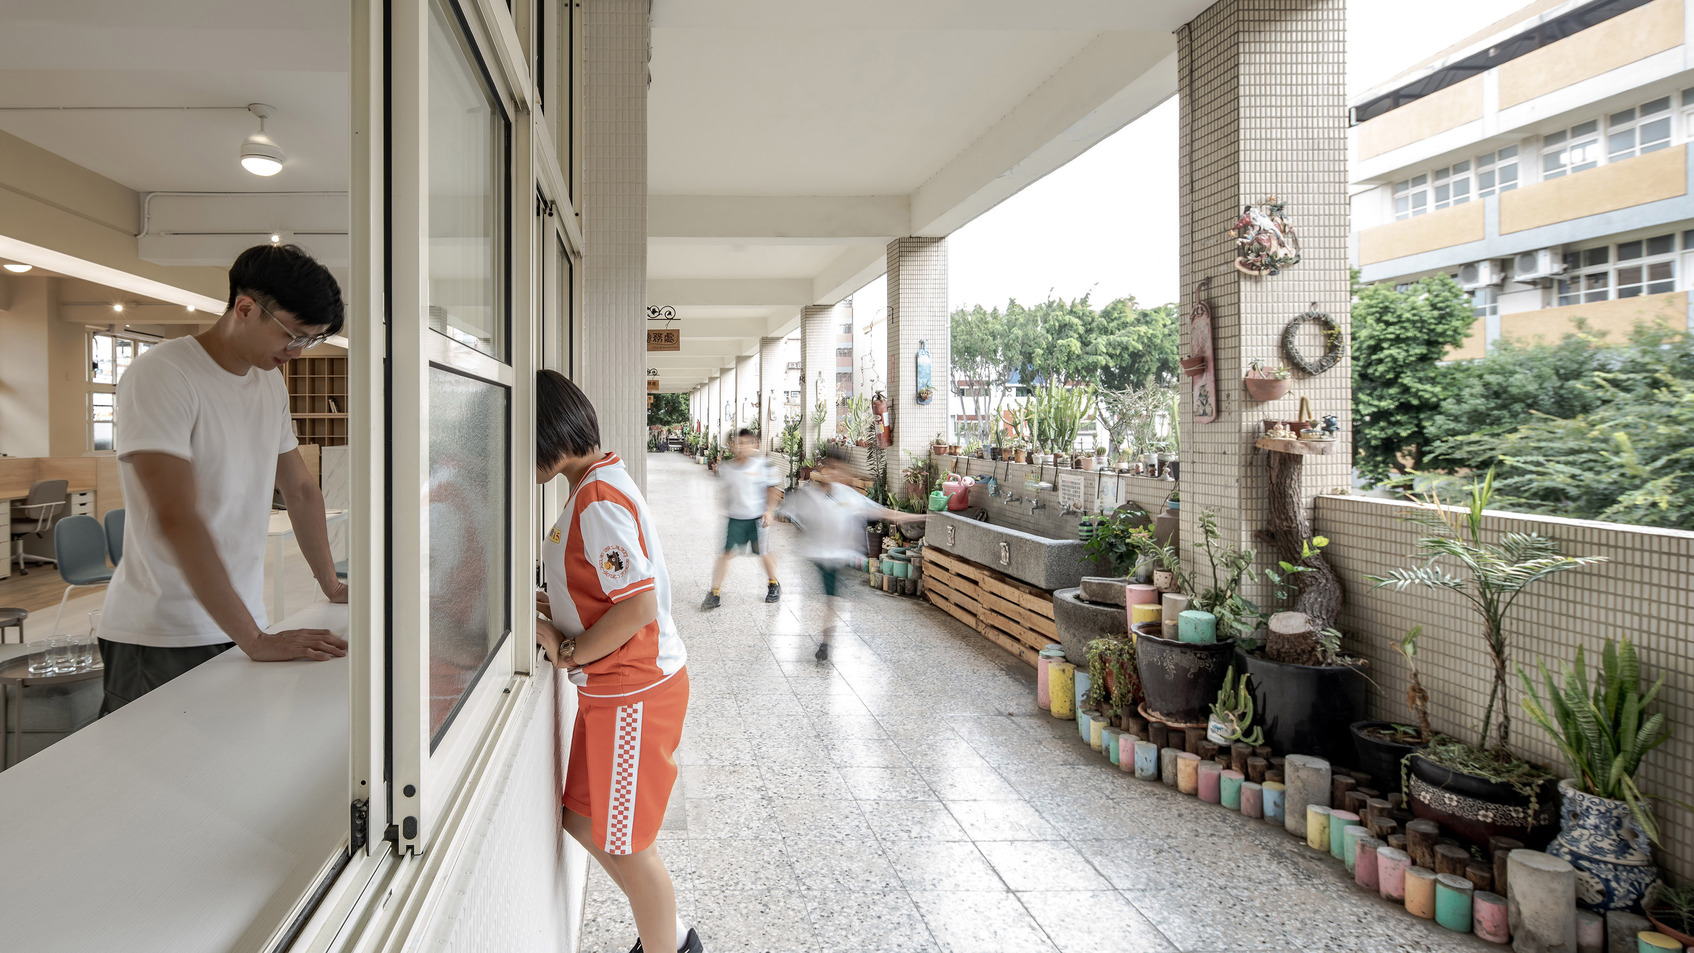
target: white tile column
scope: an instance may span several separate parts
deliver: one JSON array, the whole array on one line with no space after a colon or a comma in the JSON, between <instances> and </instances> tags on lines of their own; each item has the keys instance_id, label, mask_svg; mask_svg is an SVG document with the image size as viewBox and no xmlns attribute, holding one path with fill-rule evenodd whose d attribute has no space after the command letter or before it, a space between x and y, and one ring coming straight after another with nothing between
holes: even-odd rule
<instances>
[{"instance_id":1,"label":"white tile column","mask_svg":"<svg viewBox=\"0 0 1694 953\"><path fill-rule=\"evenodd\" d=\"M1200 540L1196 521L1202 511L1215 511L1226 542L1261 551L1260 567L1270 564L1270 547L1254 537L1266 524L1268 476L1265 454L1252 448L1266 416L1293 419L1301 396L1309 397L1316 415L1335 414L1342 420L1341 439L1330 456L1304 458L1304 499L1350 483L1350 361L1345 349L1339 364L1316 378L1295 371L1290 395L1266 404L1248 400L1241 382L1247 361L1259 357L1285 364L1279 342L1286 323L1315 305L1336 320L1346 341L1349 313L1344 0L1221 0L1178 31L1180 113L1179 138L1182 355L1191 353L1187 319L1198 282L1209 280L1204 296L1212 308L1219 417L1206 425L1193 422L1192 387L1184 383L1181 439L1182 545L1190 558ZM1274 276L1250 277L1235 270L1233 244L1223 235L1247 204L1257 205L1273 194L1283 201L1300 243L1303 260ZM1302 341L1307 353L1317 354L1322 345L1315 331ZM1260 600L1271 594L1261 591L1246 594Z\"/></svg>"},{"instance_id":2,"label":"white tile column","mask_svg":"<svg viewBox=\"0 0 1694 953\"><path fill-rule=\"evenodd\" d=\"M735 428L751 428L756 421L757 410L754 406L754 402L759 392L759 360L757 354L741 356L737 361L736 370L736 403L737 417Z\"/></svg>"},{"instance_id":3,"label":"white tile column","mask_svg":"<svg viewBox=\"0 0 1694 953\"><path fill-rule=\"evenodd\" d=\"M812 418L819 400L824 403L826 415L822 427L822 437L827 440L836 433L835 344L839 320L836 306L817 305L801 308L801 381L803 424L806 454L818 452L818 428Z\"/></svg>"},{"instance_id":4,"label":"white tile column","mask_svg":"<svg viewBox=\"0 0 1694 953\"><path fill-rule=\"evenodd\" d=\"M638 485L645 488L646 454L645 384L645 349L647 177L647 85L649 46L649 3L645 0L584 0L578 21L582 32L582 158L580 203L584 233L591 235L591 251L581 263L583 306L579 318L581 355L578 383L596 407L604 447L619 452Z\"/></svg>"},{"instance_id":5,"label":"white tile column","mask_svg":"<svg viewBox=\"0 0 1694 953\"><path fill-rule=\"evenodd\" d=\"M948 270L946 239L902 238L890 243L887 249L887 379L894 448L921 456L926 455L933 435L948 432L948 387L950 358L947 280ZM931 364L930 384L934 391L928 404L918 404L917 361L920 346L927 350ZM891 450L888 457L891 473L904 465L905 455Z\"/></svg>"},{"instance_id":6,"label":"white tile column","mask_svg":"<svg viewBox=\"0 0 1694 953\"><path fill-rule=\"evenodd\" d=\"M784 384L783 339L779 337L761 337L758 359L758 383L757 392L760 402L761 443L769 451L780 451L780 435L784 425L783 400Z\"/></svg>"}]
</instances>

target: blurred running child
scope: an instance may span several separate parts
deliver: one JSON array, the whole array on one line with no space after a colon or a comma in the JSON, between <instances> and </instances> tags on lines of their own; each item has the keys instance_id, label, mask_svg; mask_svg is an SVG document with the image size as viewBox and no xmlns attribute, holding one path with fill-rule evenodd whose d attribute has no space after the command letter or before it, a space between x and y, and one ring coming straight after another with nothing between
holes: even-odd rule
<instances>
[{"instance_id":1,"label":"blurred running child","mask_svg":"<svg viewBox=\"0 0 1694 953\"><path fill-rule=\"evenodd\" d=\"M826 597L827 619L815 657L819 661L828 660L830 640L840 619L839 570L863 558L866 551L865 527L869 521L881 519L897 523L922 521L924 514L909 514L882 507L865 497L852 483L857 478L850 458L842 448L832 446L825 449L819 468L813 472L810 485L802 488L785 510L802 531L804 553L818 569Z\"/></svg>"},{"instance_id":2,"label":"blurred running child","mask_svg":"<svg viewBox=\"0 0 1694 953\"><path fill-rule=\"evenodd\" d=\"M701 953L699 934L678 918L673 883L654 843L677 775L674 753L680 738L690 694L685 649L670 615L670 585L658 538L644 498L616 453L602 452L596 413L590 401L573 383L555 371L542 370L537 379L537 482L564 475L572 495L541 548L547 592L537 594L536 638L556 667L567 671L579 694L563 797L565 830L594 857L628 898L639 935L638 950Z\"/></svg>"},{"instance_id":3,"label":"blurred running child","mask_svg":"<svg viewBox=\"0 0 1694 953\"><path fill-rule=\"evenodd\" d=\"M702 610L717 608L721 604L720 590L736 551L745 544L752 553L761 556L767 575L767 591L764 602L775 603L780 599L781 588L776 573L776 565L768 545L767 530L782 495L779 476L767 457L759 452L757 438L751 430L743 428L737 431L735 445L736 455L732 461L717 468L723 482L728 516L723 553L715 565L711 590L701 604Z\"/></svg>"}]
</instances>

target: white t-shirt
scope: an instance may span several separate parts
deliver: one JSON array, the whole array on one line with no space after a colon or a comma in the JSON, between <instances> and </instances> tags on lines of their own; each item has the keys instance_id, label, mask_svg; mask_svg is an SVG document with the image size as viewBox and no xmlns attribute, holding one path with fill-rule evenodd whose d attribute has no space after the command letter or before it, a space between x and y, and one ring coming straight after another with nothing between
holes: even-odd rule
<instances>
[{"instance_id":1,"label":"white t-shirt","mask_svg":"<svg viewBox=\"0 0 1694 953\"><path fill-rule=\"evenodd\" d=\"M725 486L727 515L733 519L757 519L763 516L767 508L769 487L780 485L780 479L770 461L761 455L748 458L739 458L718 467Z\"/></svg>"},{"instance_id":2,"label":"white t-shirt","mask_svg":"<svg viewBox=\"0 0 1694 953\"><path fill-rule=\"evenodd\" d=\"M808 484L797 493L788 510L802 530L802 553L814 562L833 564L846 564L863 557L866 552L865 526L881 509L861 493L841 483L830 483L827 490Z\"/></svg>"},{"instance_id":3,"label":"white t-shirt","mask_svg":"<svg viewBox=\"0 0 1694 953\"><path fill-rule=\"evenodd\" d=\"M193 594L128 456L138 452L160 452L190 461L194 474L198 508L236 591L261 629L269 624L262 595L268 524L278 456L296 448L285 385L278 371L251 369L239 376L222 369L192 336L161 343L134 360L117 387L116 442L126 514L123 557L108 587L100 635L111 641L163 647L187 647L230 642Z\"/></svg>"}]
</instances>

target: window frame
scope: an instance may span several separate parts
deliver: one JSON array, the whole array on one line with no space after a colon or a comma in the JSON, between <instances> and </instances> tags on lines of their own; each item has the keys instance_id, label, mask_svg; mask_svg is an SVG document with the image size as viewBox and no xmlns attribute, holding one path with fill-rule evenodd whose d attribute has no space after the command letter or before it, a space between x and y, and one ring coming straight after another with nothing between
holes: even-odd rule
<instances>
[{"instance_id":1,"label":"window frame","mask_svg":"<svg viewBox=\"0 0 1694 953\"><path fill-rule=\"evenodd\" d=\"M85 451L94 454L115 454L116 416L116 394L118 384L124 372L142 353L163 342L159 336L127 330L119 331L89 328L84 338L85 367L86 367L84 409ZM96 426L103 421L96 421L96 395L112 395L110 424L112 446L102 449L97 446ZM110 382L97 381L96 358L97 349L96 340L102 337L112 339L114 372ZM116 357L116 341L132 341L135 351L127 363L119 364Z\"/></svg>"},{"instance_id":2,"label":"window frame","mask_svg":"<svg viewBox=\"0 0 1694 953\"><path fill-rule=\"evenodd\" d=\"M1566 273L1560 276L1554 288L1555 306L1564 307L1675 292L1679 287L1680 260L1678 234L1674 231L1565 251ZM1652 277L1652 268L1667 265L1669 274L1656 278ZM1641 245L1641 252L1624 259L1630 245ZM1626 284L1631 271L1640 268L1640 277ZM1662 243L1658 251L1653 250L1655 243ZM1628 289L1639 289L1626 294Z\"/></svg>"}]
</instances>

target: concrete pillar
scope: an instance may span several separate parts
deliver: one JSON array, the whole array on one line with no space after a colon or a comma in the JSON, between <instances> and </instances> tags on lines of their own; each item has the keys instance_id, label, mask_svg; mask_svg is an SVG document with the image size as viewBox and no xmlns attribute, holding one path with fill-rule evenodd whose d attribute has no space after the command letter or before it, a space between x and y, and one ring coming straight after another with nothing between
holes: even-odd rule
<instances>
[{"instance_id":1,"label":"concrete pillar","mask_svg":"<svg viewBox=\"0 0 1694 953\"><path fill-rule=\"evenodd\" d=\"M729 365L722 369L720 380L720 391L717 410L719 416L718 431L720 446L726 447L731 438L735 425L738 376L733 358Z\"/></svg>"},{"instance_id":2,"label":"concrete pillar","mask_svg":"<svg viewBox=\"0 0 1694 953\"><path fill-rule=\"evenodd\" d=\"M720 374L714 376L708 381L706 395L706 413L704 419L704 435L708 442L719 434L719 423L721 404L720 392L722 385L722 378Z\"/></svg>"},{"instance_id":3,"label":"concrete pillar","mask_svg":"<svg viewBox=\"0 0 1694 953\"><path fill-rule=\"evenodd\" d=\"M950 357L947 285L948 265L945 239L900 238L887 245L887 380L894 439L888 458L892 472L904 465L904 451L925 457L934 434L948 432L948 391ZM916 358L921 345L927 349L931 364L930 385L934 391L928 404L917 403Z\"/></svg>"},{"instance_id":4,"label":"concrete pillar","mask_svg":"<svg viewBox=\"0 0 1694 953\"><path fill-rule=\"evenodd\" d=\"M1268 479L1265 455L1252 450L1265 416L1293 419L1301 395L1309 398L1316 415L1336 414L1343 430L1331 456L1305 457L1302 493L1308 505L1318 493L1350 484L1350 355L1344 348L1340 362L1315 379L1295 370L1290 395L1266 404L1247 400L1241 384L1247 361L1259 357L1286 364L1278 346L1285 324L1314 306L1336 320L1346 340L1349 302L1344 0L1220 0L1178 31L1180 248L1182 355L1191 353L1188 320L1200 281L1210 281L1202 296L1212 307L1218 419L1195 424L1192 387L1184 378L1181 410L1182 549L1191 560L1201 542L1196 520L1204 510L1216 511L1224 543L1260 550L1260 569L1272 562L1273 553L1251 535L1266 524ZM1273 194L1283 201L1301 247L1302 261L1273 276L1249 277L1235 270L1233 243L1224 235L1247 204L1257 205ZM1301 338L1303 352L1314 357L1322 351L1318 333L1309 323ZM1245 594L1263 603L1275 596L1261 587ZM1290 800L1289 820L1304 819Z\"/></svg>"},{"instance_id":5,"label":"concrete pillar","mask_svg":"<svg viewBox=\"0 0 1694 953\"><path fill-rule=\"evenodd\" d=\"M758 359L758 394L760 401L760 418L763 448L773 452L779 452L781 433L784 426L783 399L785 374L783 348L783 339L779 337L761 337Z\"/></svg>"},{"instance_id":6,"label":"concrete pillar","mask_svg":"<svg viewBox=\"0 0 1694 953\"><path fill-rule=\"evenodd\" d=\"M805 417L804 428L806 454L819 452L818 438L819 428L812 418L821 401L826 412L820 433L825 441L836 434L835 339L840 321L836 306L817 305L801 308L801 372L802 410Z\"/></svg>"},{"instance_id":7,"label":"concrete pillar","mask_svg":"<svg viewBox=\"0 0 1694 953\"><path fill-rule=\"evenodd\" d=\"M582 154L580 208L583 227L593 233L593 252L580 264L584 307L578 312L580 357L576 381L596 407L604 447L619 452L638 486L646 487L646 432L645 389L634 385L645 378L645 320L647 264L647 96L650 20L648 0L593 0L580 10L582 65Z\"/></svg>"},{"instance_id":8,"label":"concrete pillar","mask_svg":"<svg viewBox=\"0 0 1694 953\"><path fill-rule=\"evenodd\" d=\"M737 360L736 416L735 429L744 428L751 429L758 420L758 411L755 405L759 393L760 379L758 354L744 355Z\"/></svg>"}]
</instances>

